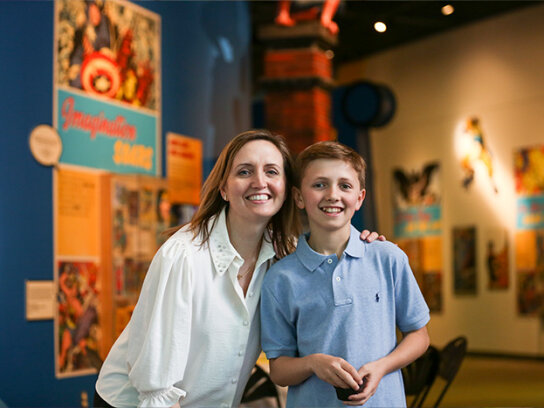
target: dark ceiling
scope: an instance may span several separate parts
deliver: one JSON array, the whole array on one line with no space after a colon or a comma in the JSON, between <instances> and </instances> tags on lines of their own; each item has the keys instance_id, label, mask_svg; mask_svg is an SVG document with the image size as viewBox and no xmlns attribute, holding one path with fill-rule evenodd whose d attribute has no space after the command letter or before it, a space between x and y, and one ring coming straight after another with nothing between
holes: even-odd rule
<instances>
[{"instance_id":1,"label":"dark ceiling","mask_svg":"<svg viewBox=\"0 0 544 408\"><path fill-rule=\"evenodd\" d=\"M334 63L337 65L358 59L386 49L418 40L466 24L525 7L542 3L542 1L441 1L436 0L416 1L344 0L334 18L340 29L338 45L335 49ZM258 39L256 33L259 26L273 23L276 12L277 1L251 1L250 6L253 28L253 67L254 77L258 78L262 71L263 45ZM383 21L389 27L385 33L377 33L372 26L376 20ZM453 14L444 17L440 9L446 4L451 4L455 10Z\"/></svg>"}]
</instances>

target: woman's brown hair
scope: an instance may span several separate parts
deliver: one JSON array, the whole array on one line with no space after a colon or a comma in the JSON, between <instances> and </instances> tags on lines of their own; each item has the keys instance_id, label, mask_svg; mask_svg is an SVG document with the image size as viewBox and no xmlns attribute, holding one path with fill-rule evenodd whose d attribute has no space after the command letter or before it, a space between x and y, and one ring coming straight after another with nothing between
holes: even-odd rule
<instances>
[{"instance_id":1,"label":"woman's brown hair","mask_svg":"<svg viewBox=\"0 0 544 408\"><path fill-rule=\"evenodd\" d=\"M189 229L193 232L194 238L201 236L203 244L207 242L210 236L210 232L217 220L216 216L229 204L222 199L220 191L225 184L230 172L234 158L243 146L249 142L257 140L265 140L275 145L282 155L286 184L285 188L286 198L280 210L271 219L268 226L268 230L278 257L283 257L292 252L296 247L295 239L300 231L300 224L297 211L293 200L291 188L294 182L294 164L292 156L283 138L266 130L249 130L234 137L221 152L214 166L202 187L201 196L201 202L196 212L189 223ZM168 232L173 233L182 227L177 227ZM211 220L213 223L210 229L209 226Z\"/></svg>"}]
</instances>

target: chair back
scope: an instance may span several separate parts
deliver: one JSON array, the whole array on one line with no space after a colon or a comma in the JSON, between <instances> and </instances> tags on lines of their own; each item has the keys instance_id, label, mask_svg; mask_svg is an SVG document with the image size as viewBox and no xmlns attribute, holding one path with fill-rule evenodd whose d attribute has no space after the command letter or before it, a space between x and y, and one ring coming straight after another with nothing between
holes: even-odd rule
<instances>
[{"instance_id":1,"label":"chair back","mask_svg":"<svg viewBox=\"0 0 544 408\"><path fill-rule=\"evenodd\" d=\"M245 388L241 402L242 404L270 397L274 398L278 408L281 404L278 390L267 372L258 365L255 365L252 371L252 373Z\"/></svg>"},{"instance_id":2,"label":"chair back","mask_svg":"<svg viewBox=\"0 0 544 408\"><path fill-rule=\"evenodd\" d=\"M437 348L431 345L423 355L402 370L405 387L405 392L407 396L412 396L414 397L409 407L414 408L421 407L437 375L440 362L440 353Z\"/></svg>"},{"instance_id":3,"label":"chair back","mask_svg":"<svg viewBox=\"0 0 544 408\"><path fill-rule=\"evenodd\" d=\"M465 336L460 336L449 342L442 350L440 354L440 364L438 372L438 376L445 380L445 384L437 400L434 405L434 408L438 407L445 394L455 377L460 368L462 362L466 354L467 348L467 340Z\"/></svg>"}]
</instances>

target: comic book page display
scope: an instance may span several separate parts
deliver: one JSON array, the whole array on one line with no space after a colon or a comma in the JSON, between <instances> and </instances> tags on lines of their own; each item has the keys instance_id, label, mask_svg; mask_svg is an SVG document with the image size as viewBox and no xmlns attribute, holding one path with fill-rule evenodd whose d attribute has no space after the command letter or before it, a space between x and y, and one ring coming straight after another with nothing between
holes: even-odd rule
<instances>
[{"instance_id":1,"label":"comic book page display","mask_svg":"<svg viewBox=\"0 0 544 408\"><path fill-rule=\"evenodd\" d=\"M102 235L104 225L101 218L100 198L102 194L106 175L100 172L71 168L60 165L54 172L53 191L54 201L55 261L56 309L54 325L55 335L55 368L57 377L62 378L95 373L101 364L100 356L104 348L102 337L108 325L108 318L104 318L103 307L104 286L101 261L104 257L104 252Z\"/></svg>"},{"instance_id":2,"label":"comic book page display","mask_svg":"<svg viewBox=\"0 0 544 408\"><path fill-rule=\"evenodd\" d=\"M78 261L65 259L57 263L58 276L57 301L57 331L56 341L58 348L56 364L59 377L70 376L75 374L82 375L96 373L102 363L99 353L99 342L100 330L97 306L98 292L97 284L98 266L95 261Z\"/></svg>"},{"instance_id":3,"label":"comic book page display","mask_svg":"<svg viewBox=\"0 0 544 408\"><path fill-rule=\"evenodd\" d=\"M514 170L517 199L516 242L515 242L517 282L518 311L521 315L534 316L540 316L544 330L544 145L519 149L514 155Z\"/></svg>"},{"instance_id":4,"label":"comic book page display","mask_svg":"<svg viewBox=\"0 0 544 408\"><path fill-rule=\"evenodd\" d=\"M486 231L486 236L484 237L485 247L485 260L488 285L487 286L489 290L496 290L507 289L509 286L509 255L508 232L506 229L496 228L491 228Z\"/></svg>"},{"instance_id":5,"label":"comic book page display","mask_svg":"<svg viewBox=\"0 0 544 408\"><path fill-rule=\"evenodd\" d=\"M172 227L188 222L192 216L196 206L170 203L167 181L163 179L141 176L130 176L118 175L111 178L111 186L112 264L112 273L114 297L113 311L114 333L115 338L120 334L128 322L138 298L143 281L153 257L158 249L169 236L164 232Z\"/></svg>"},{"instance_id":6,"label":"comic book page display","mask_svg":"<svg viewBox=\"0 0 544 408\"><path fill-rule=\"evenodd\" d=\"M119 175L112 177L111 182L112 264L114 295L114 337L118 336L129 320L150 262L160 244L157 239L158 218L156 214L157 202L159 198L159 192L164 189L165 183L163 179L154 179L135 176L123 176Z\"/></svg>"},{"instance_id":7,"label":"comic book page display","mask_svg":"<svg viewBox=\"0 0 544 408\"><path fill-rule=\"evenodd\" d=\"M412 269L431 312L440 312L442 308L442 250L441 227L441 204L439 163L428 163L419 170L408 171L398 168L393 171L394 227L395 239L401 249L405 251L409 258L410 265Z\"/></svg>"},{"instance_id":8,"label":"comic book page display","mask_svg":"<svg viewBox=\"0 0 544 408\"><path fill-rule=\"evenodd\" d=\"M454 293L458 295L477 294L476 238L476 227L471 226L469 227L460 227L454 228L452 232L453 250Z\"/></svg>"},{"instance_id":9,"label":"comic book page display","mask_svg":"<svg viewBox=\"0 0 544 408\"><path fill-rule=\"evenodd\" d=\"M138 173L156 175L160 173L160 114L161 110L160 71L160 17L154 13L128 2L115 0L55 0L54 109L53 123L61 138L63 146L60 162L108 170L117 173Z\"/></svg>"}]
</instances>

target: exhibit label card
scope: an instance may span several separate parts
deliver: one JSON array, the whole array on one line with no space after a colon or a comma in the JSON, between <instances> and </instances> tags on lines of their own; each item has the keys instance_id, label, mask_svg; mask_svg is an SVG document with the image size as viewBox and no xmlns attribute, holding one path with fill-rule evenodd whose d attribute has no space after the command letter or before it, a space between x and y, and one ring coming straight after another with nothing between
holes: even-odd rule
<instances>
[{"instance_id":1,"label":"exhibit label card","mask_svg":"<svg viewBox=\"0 0 544 408\"><path fill-rule=\"evenodd\" d=\"M54 319L55 283L54 281L25 281L26 289L26 320L41 320Z\"/></svg>"}]
</instances>

